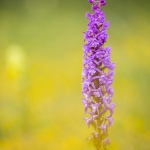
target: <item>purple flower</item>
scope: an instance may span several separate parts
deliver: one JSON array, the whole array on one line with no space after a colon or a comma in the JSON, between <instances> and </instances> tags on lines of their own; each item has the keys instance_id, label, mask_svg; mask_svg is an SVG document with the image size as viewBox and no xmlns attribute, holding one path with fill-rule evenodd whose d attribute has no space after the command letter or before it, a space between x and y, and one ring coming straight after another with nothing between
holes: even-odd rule
<instances>
[{"instance_id":1,"label":"purple flower","mask_svg":"<svg viewBox=\"0 0 150 150\"><path fill-rule=\"evenodd\" d=\"M106 2L105 0L100 0L101 5L103 6L107 3Z\"/></svg>"},{"instance_id":2,"label":"purple flower","mask_svg":"<svg viewBox=\"0 0 150 150\"><path fill-rule=\"evenodd\" d=\"M84 118L84 119L89 128L91 124L93 127L94 125L94 132L92 133L92 137L89 139L95 139L92 141L96 142L95 147L96 145L96 149L99 149L102 145L106 150L106 146L110 143L108 137L107 138L108 132L108 127L112 124L114 119L112 117L114 110L115 105L116 104L112 103L112 98L114 91L112 87L114 73L115 63L112 63L110 59L110 55L111 49L110 47L104 47L104 45L107 40L108 36L106 30L107 30L109 26L109 22L106 22L104 13L101 9L101 7L105 5L107 1L103 0L89 0L89 1L92 5L93 14L87 13L86 12L86 17L89 21L87 26L87 30L84 34L84 39L85 43L83 47L83 58L82 81L82 93L83 95L82 102L84 106L84 112L90 114L90 118Z\"/></svg>"},{"instance_id":3,"label":"purple flower","mask_svg":"<svg viewBox=\"0 0 150 150\"><path fill-rule=\"evenodd\" d=\"M99 127L99 129L100 129L104 132L102 133L106 133L107 127L106 129L106 124L105 126L103 122Z\"/></svg>"},{"instance_id":4,"label":"purple flower","mask_svg":"<svg viewBox=\"0 0 150 150\"><path fill-rule=\"evenodd\" d=\"M89 0L90 3L93 3L95 1L93 0Z\"/></svg>"},{"instance_id":5,"label":"purple flower","mask_svg":"<svg viewBox=\"0 0 150 150\"><path fill-rule=\"evenodd\" d=\"M96 124L93 119L94 118L83 118L86 122L87 126L90 127L90 125L93 125L96 130Z\"/></svg>"}]
</instances>

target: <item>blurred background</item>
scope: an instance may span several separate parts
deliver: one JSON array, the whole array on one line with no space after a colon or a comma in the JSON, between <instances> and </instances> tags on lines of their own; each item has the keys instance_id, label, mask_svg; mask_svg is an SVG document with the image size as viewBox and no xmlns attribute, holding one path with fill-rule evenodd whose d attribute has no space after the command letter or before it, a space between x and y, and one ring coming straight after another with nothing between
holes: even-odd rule
<instances>
[{"instance_id":1,"label":"blurred background","mask_svg":"<svg viewBox=\"0 0 150 150\"><path fill-rule=\"evenodd\" d=\"M81 100L81 81L83 36L82 34L86 29L87 21L84 14L90 10L90 4L85 0L4 0L0 0L0 150L93 150L86 139L90 135L91 129L88 129L82 117L84 116L83 107ZM110 20L109 34L109 38L106 45L111 45L112 49L112 55L111 60L116 63L114 86L115 92L113 100L116 104L114 116L114 123L109 130L109 135L111 142L108 150L150 150L150 89L150 1L142 0L107 0L107 4L103 9L105 12L107 20Z\"/></svg>"}]
</instances>

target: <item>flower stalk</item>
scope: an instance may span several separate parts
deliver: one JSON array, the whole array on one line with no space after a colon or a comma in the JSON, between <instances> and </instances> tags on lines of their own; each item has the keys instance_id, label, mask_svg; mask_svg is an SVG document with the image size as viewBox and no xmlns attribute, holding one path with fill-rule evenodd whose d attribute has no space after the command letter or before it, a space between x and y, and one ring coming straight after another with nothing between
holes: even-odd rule
<instances>
[{"instance_id":1,"label":"flower stalk","mask_svg":"<svg viewBox=\"0 0 150 150\"><path fill-rule=\"evenodd\" d=\"M85 43L83 47L83 58L82 81L82 93L83 95L82 102L84 106L84 112L88 114L89 117L84 118L88 127L93 126L95 131L91 134L90 139L93 143L96 149L96 150L100 150L102 147L106 150L107 146L110 142L108 138L108 127L112 125L113 121L113 117L112 117L114 110L115 106L111 99L113 95L113 90L112 86L114 73L115 63L110 62L110 55L111 47L103 47L108 37L106 31L109 26L109 22L106 22L104 13L101 8L106 4L106 0L97 0L99 1L92 0L88 0L92 4L92 8L93 14L86 13L86 17L89 20L86 33L84 31L84 39Z\"/></svg>"}]
</instances>

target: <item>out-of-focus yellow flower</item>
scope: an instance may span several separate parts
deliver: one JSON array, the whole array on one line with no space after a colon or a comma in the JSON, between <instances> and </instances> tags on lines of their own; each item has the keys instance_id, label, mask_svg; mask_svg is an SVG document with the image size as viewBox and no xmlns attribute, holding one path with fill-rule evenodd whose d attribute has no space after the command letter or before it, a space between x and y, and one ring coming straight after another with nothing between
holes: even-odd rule
<instances>
[{"instance_id":1,"label":"out-of-focus yellow flower","mask_svg":"<svg viewBox=\"0 0 150 150\"><path fill-rule=\"evenodd\" d=\"M17 77L24 72L24 71L26 67L25 60L26 60L26 56L23 49L21 49L23 48L17 45L12 45L7 49L6 54L5 61L6 59L6 70L8 78L13 79Z\"/></svg>"}]
</instances>

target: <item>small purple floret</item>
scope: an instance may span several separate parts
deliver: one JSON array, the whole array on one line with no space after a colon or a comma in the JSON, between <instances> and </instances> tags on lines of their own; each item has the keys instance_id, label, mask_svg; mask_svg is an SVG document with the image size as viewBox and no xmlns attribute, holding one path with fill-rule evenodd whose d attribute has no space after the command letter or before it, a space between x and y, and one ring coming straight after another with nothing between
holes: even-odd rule
<instances>
[{"instance_id":1,"label":"small purple floret","mask_svg":"<svg viewBox=\"0 0 150 150\"><path fill-rule=\"evenodd\" d=\"M104 0L100 0L100 2L102 6L106 5L106 1Z\"/></svg>"},{"instance_id":2,"label":"small purple floret","mask_svg":"<svg viewBox=\"0 0 150 150\"><path fill-rule=\"evenodd\" d=\"M93 0L89 0L90 3L93 3L95 1Z\"/></svg>"},{"instance_id":3,"label":"small purple floret","mask_svg":"<svg viewBox=\"0 0 150 150\"><path fill-rule=\"evenodd\" d=\"M107 32L106 32L109 26L109 22L106 22L104 13L101 9L101 7L105 5L107 1L103 0L89 0L90 3L92 3L92 8L93 12L92 14L88 13L86 13L86 17L89 21L87 26L87 30L84 34L84 39L85 43L83 47L83 58L82 81L82 92L83 96L82 100L84 107L84 112L89 114L91 116L88 118L84 118L88 127L93 126L95 130L93 131L91 139L94 139L93 140L96 147L98 150L102 145L106 150L106 146L110 143L107 135L108 127L112 125L114 120L112 116L114 111L115 104L113 102L112 104L112 99L114 91L112 86L114 73L115 63L110 62L110 54L111 48L109 47L104 47L104 45L107 40L108 36Z\"/></svg>"}]
</instances>

